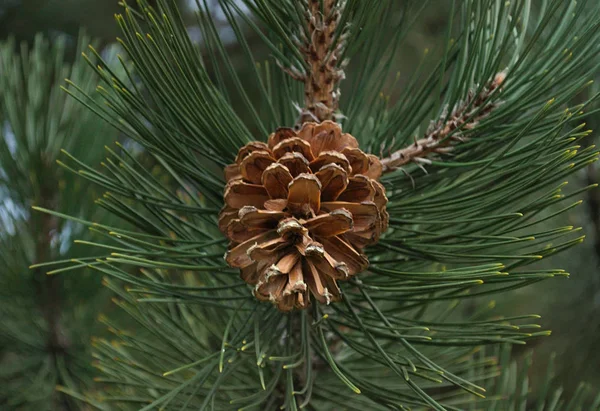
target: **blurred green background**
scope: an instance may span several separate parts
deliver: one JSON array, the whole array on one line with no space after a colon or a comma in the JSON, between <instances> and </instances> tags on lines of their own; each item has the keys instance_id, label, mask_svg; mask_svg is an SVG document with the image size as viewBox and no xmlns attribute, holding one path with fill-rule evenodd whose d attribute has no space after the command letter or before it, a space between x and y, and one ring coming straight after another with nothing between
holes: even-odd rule
<instances>
[{"instance_id":1,"label":"blurred green background","mask_svg":"<svg viewBox=\"0 0 600 411\"><path fill-rule=\"evenodd\" d=\"M544 263L571 272L571 278L557 278L500 296L496 303L499 311L508 315L535 313L542 315L542 324L553 331L552 337L539 339L530 344L525 348L535 347L534 366L531 378L534 383L546 369L547 360L552 353L556 353L557 373L560 381L571 393L580 381L584 380L600 388L600 278L599 274L600 254L600 192L596 189L583 194L584 203L568 212L569 224L581 228L587 239L584 243ZM66 34L75 41L82 27L103 46L113 43L119 32L113 15L121 9L116 0L0 0L0 42L12 36L17 44L21 42L32 43L35 34L41 32L52 40L61 34ZM401 74L400 83L414 70L426 50L434 50L444 32L450 0L438 0L432 2L415 24L407 39L396 63L397 69ZM571 191L600 181L600 174L595 164L573 176L568 184ZM192 39L201 43L199 31L194 24L195 18L193 14L195 1L179 0ZM597 114L588 118L588 128L599 130L600 120ZM585 144L593 144L597 130ZM258 39L253 39L255 48L259 49ZM231 43L232 54L237 46ZM81 58L73 53L71 58ZM217 11L214 18L220 18ZM405 98L401 95L394 98Z\"/></svg>"}]
</instances>

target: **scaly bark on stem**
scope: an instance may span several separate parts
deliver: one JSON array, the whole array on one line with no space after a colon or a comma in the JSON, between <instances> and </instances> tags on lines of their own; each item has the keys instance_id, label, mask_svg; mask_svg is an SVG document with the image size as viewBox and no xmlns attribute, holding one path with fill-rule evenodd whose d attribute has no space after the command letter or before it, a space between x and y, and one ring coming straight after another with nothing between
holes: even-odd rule
<instances>
[{"instance_id":1,"label":"scaly bark on stem","mask_svg":"<svg viewBox=\"0 0 600 411\"><path fill-rule=\"evenodd\" d=\"M497 74L491 82L477 95L469 94L466 100L456 105L447 121L440 120L430 126L424 138L415 141L409 146L393 153L388 157L381 159L384 173L393 171L411 162L428 164L429 160L426 157L432 154L442 154L452 151L452 145L466 139L459 131L450 135L455 129L471 129L497 106L497 103L487 101L491 94L501 86L505 78L505 72Z\"/></svg>"},{"instance_id":2,"label":"scaly bark on stem","mask_svg":"<svg viewBox=\"0 0 600 411\"><path fill-rule=\"evenodd\" d=\"M284 69L294 78L304 82L305 88L304 107L297 125L310 121L320 122L333 119L338 106L340 93L339 88L339 83L345 76L339 59L344 47L343 35L339 37L336 43L336 34L340 20L343 2L335 0L323 0L323 11L319 0L308 0L307 17L307 34L303 35L301 49L308 67L307 73L301 73L288 69Z\"/></svg>"}]
</instances>

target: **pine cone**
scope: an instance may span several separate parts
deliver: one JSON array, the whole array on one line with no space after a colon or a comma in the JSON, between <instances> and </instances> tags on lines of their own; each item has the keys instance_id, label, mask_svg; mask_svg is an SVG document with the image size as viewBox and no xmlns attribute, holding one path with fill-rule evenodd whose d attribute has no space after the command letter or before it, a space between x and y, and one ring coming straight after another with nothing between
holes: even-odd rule
<instances>
[{"instance_id":1,"label":"pine cone","mask_svg":"<svg viewBox=\"0 0 600 411\"><path fill-rule=\"evenodd\" d=\"M240 149L235 163L226 167L225 206L220 213L219 228L231 241L226 260L229 265L241 269L241 276L247 283L255 286L254 293L259 300L271 300L282 312L310 305L310 293L320 302L328 304L340 299L341 293L336 280L345 280L368 268L368 259L362 252L363 248L377 242L382 232L386 231L389 218L386 209L387 200L384 187L378 182L382 172L382 165L376 156L365 153L359 149L357 140L348 133L343 134L339 125L331 120L319 124L306 122L298 133L289 128L281 128L269 136L268 144L253 141Z\"/></svg>"}]
</instances>

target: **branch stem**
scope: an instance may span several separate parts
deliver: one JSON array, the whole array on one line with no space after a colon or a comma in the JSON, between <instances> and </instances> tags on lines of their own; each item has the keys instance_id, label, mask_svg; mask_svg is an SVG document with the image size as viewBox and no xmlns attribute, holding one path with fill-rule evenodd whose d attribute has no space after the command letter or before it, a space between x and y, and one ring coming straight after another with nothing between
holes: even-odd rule
<instances>
[{"instance_id":1,"label":"branch stem","mask_svg":"<svg viewBox=\"0 0 600 411\"><path fill-rule=\"evenodd\" d=\"M70 343L61 321L61 308L62 304L61 287L61 279L57 276L48 276L43 266L33 269L33 280L35 284L36 295L41 315L47 325L47 333L46 348L47 352L52 358L54 366L58 371L58 362L64 358ZM46 262L53 258L52 251L53 236L57 233L59 223L57 217L46 213L36 213L33 222L32 228L35 241L35 251L34 264ZM42 177L40 190L35 203L46 209L55 209L57 204L57 188L52 184L53 178ZM66 398L61 393L63 409L67 410L71 409ZM41 167L48 173L49 167ZM49 175L42 172L42 176Z\"/></svg>"},{"instance_id":2,"label":"branch stem","mask_svg":"<svg viewBox=\"0 0 600 411\"><path fill-rule=\"evenodd\" d=\"M482 90L479 94L474 95L471 91L466 99L456 105L446 121L447 114L443 114L440 120L431 124L425 136L419 140L415 139L414 143L409 146L392 153L387 157L381 159L384 173L391 172L411 162L421 166L432 163L427 157L434 154L445 154L451 152L454 144L468 140L460 131L472 129L499 104L489 101L489 97L501 86L505 78L505 73L500 72Z\"/></svg>"},{"instance_id":3,"label":"branch stem","mask_svg":"<svg viewBox=\"0 0 600 411\"><path fill-rule=\"evenodd\" d=\"M307 26L307 33L303 35L301 50L308 67L307 72L301 74L290 69L286 70L292 77L304 82L305 87L304 106L298 121L299 125L307 121L315 121L320 122L333 119L339 103L339 82L345 77L339 59L344 47L344 41L336 35L344 2L336 0L322 0L322 10L320 0L309 0L306 12Z\"/></svg>"}]
</instances>

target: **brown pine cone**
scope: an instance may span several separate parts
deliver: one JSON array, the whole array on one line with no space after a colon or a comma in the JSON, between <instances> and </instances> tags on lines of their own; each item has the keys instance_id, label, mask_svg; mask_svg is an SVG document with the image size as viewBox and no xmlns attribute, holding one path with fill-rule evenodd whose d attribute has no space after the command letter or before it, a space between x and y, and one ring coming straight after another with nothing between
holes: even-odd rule
<instances>
[{"instance_id":1,"label":"brown pine cone","mask_svg":"<svg viewBox=\"0 0 600 411\"><path fill-rule=\"evenodd\" d=\"M241 277L248 283L255 286L254 293L258 299L271 301L282 311L308 307L311 293L319 302L328 304L342 297L336 280L345 280L365 270L369 263L361 249L376 242L388 226L387 200L384 187L378 182L382 172L382 164L376 156L365 153L359 149L357 140L349 134L343 133L338 123L326 121L319 124L306 122L298 132L288 128L281 128L269 136L268 144L261 142L251 142L240 149L235 163L226 167L225 207L220 211L219 228L231 241L226 260L229 265L241 269Z\"/></svg>"}]
</instances>

